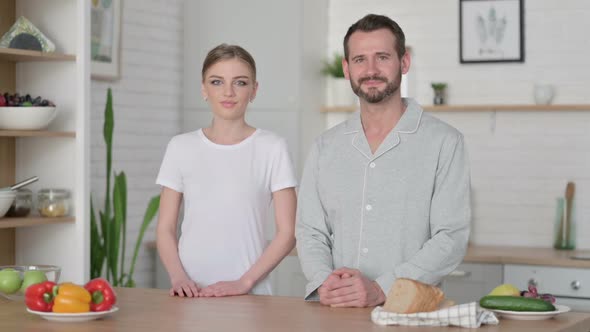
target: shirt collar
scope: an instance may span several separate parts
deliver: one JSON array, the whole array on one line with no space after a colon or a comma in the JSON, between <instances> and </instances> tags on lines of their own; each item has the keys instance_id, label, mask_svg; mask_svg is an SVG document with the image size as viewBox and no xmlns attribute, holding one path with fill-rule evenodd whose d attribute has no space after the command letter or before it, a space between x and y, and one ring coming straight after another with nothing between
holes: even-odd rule
<instances>
[{"instance_id":1,"label":"shirt collar","mask_svg":"<svg viewBox=\"0 0 590 332\"><path fill-rule=\"evenodd\" d=\"M423 112L423 111L419 104L413 98L402 98L402 102L406 105L406 110L394 128L393 127L393 132L410 134L414 133L418 130ZM362 131L362 125L360 115L360 111L358 111L346 121L344 134L350 134Z\"/></svg>"}]
</instances>

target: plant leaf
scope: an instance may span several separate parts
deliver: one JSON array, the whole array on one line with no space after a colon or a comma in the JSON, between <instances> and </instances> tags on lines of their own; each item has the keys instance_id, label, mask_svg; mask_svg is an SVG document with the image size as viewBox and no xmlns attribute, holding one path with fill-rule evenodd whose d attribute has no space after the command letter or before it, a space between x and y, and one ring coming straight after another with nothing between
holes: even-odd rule
<instances>
[{"instance_id":1,"label":"plant leaf","mask_svg":"<svg viewBox=\"0 0 590 332\"><path fill-rule=\"evenodd\" d=\"M103 135L106 146L106 181L105 204L104 213L109 219L111 215L110 212L110 190L112 162L112 147L114 127L114 117L112 97L112 93L111 88L108 88L107 93L107 100L105 108L104 116Z\"/></svg>"},{"instance_id":2,"label":"plant leaf","mask_svg":"<svg viewBox=\"0 0 590 332\"><path fill-rule=\"evenodd\" d=\"M333 61L323 61L323 67L321 72L326 75L337 78L345 78L342 64L343 56L343 55L337 53L332 60Z\"/></svg>"},{"instance_id":3,"label":"plant leaf","mask_svg":"<svg viewBox=\"0 0 590 332\"><path fill-rule=\"evenodd\" d=\"M122 225L124 217L123 212L124 211L123 204L123 197L126 195L122 193L123 188L121 185L120 177L115 173L115 179L113 197L113 213L114 211L113 223L111 229L111 238L112 242L110 244L110 259L111 269L115 283L118 287L119 272L118 267L118 262L120 251ZM120 258L124 260L124 257Z\"/></svg>"},{"instance_id":4,"label":"plant leaf","mask_svg":"<svg viewBox=\"0 0 590 332\"><path fill-rule=\"evenodd\" d=\"M160 202L160 196L159 195L152 197L148 204L140 230L138 237L136 241L128 278L128 283L130 286L125 287L134 287L135 283L132 276L133 276L135 266L139 251L144 235L150 224L152 220L156 215L158 211Z\"/></svg>"},{"instance_id":5,"label":"plant leaf","mask_svg":"<svg viewBox=\"0 0 590 332\"><path fill-rule=\"evenodd\" d=\"M93 279L101 276L104 259L103 245L101 237L99 232L92 200L92 196L90 199L91 227L91 266L91 279Z\"/></svg>"},{"instance_id":6,"label":"plant leaf","mask_svg":"<svg viewBox=\"0 0 590 332\"><path fill-rule=\"evenodd\" d=\"M120 219L120 226L121 238L120 242L121 248L120 273L123 275L125 271L126 249L126 234L127 202L127 193L126 176L124 172L120 172L115 178L115 184L119 189L119 196L115 203L119 205L121 218ZM122 281L118 284L122 285ZM115 208L118 213L120 212Z\"/></svg>"},{"instance_id":7,"label":"plant leaf","mask_svg":"<svg viewBox=\"0 0 590 332\"><path fill-rule=\"evenodd\" d=\"M111 222L110 218L105 215L102 211L99 211L101 226L103 242L103 252L104 256L103 260L106 260L106 276L110 283L112 280L110 273L111 264L110 263L110 257L111 257L110 253L111 239L110 241L111 235Z\"/></svg>"}]
</instances>

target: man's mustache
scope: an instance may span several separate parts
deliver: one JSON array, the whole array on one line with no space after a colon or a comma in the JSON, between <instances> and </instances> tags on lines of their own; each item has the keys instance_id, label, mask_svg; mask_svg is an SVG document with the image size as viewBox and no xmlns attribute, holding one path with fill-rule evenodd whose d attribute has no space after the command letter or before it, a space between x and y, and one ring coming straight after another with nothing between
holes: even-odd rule
<instances>
[{"instance_id":1,"label":"man's mustache","mask_svg":"<svg viewBox=\"0 0 590 332\"><path fill-rule=\"evenodd\" d=\"M387 83L388 82L386 78L385 77L377 76L366 76L368 77L364 77L360 79L359 80L359 84L366 82L364 81L374 80L381 81L385 83Z\"/></svg>"}]
</instances>

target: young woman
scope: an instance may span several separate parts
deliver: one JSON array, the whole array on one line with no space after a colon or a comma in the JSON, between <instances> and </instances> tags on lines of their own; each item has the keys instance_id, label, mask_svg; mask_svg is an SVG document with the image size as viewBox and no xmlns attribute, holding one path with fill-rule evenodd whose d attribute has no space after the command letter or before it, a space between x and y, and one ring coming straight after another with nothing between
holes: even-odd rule
<instances>
[{"instance_id":1,"label":"young woman","mask_svg":"<svg viewBox=\"0 0 590 332\"><path fill-rule=\"evenodd\" d=\"M156 182L162 186L157 232L157 245L159 254L171 280L170 296L229 296L249 293L271 295L271 286L267 276L293 248L295 243L294 230L296 203L295 187L296 180L285 140L271 132L250 126L245 121L245 112L248 105L255 98L258 86L255 63L251 55L239 46L223 44L211 50L205 58L202 69L202 95L212 109L213 119L209 127L176 136L169 143ZM272 201L274 205L276 230L274 238L267 247L264 234ZM177 221L181 201L185 201L181 236L177 242Z\"/></svg>"}]
</instances>

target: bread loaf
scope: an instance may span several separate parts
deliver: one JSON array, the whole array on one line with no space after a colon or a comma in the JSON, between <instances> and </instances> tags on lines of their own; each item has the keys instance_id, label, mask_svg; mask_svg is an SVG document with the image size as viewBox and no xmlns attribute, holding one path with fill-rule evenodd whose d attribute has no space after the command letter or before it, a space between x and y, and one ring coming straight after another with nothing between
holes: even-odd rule
<instances>
[{"instance_id":1,"label":"bread loaf","mask_svg":"<svg viewBox=\"0 0 590 332\"><path fill-rule=\"evenodd\" d=\"M405 313L428 312L438 310L439 306L444 299L444 292L437 287L420 282L415 280L403 278L397 278L387 296L383 309L386 311L398 313Z\"/></svg>"}]
</instances>

